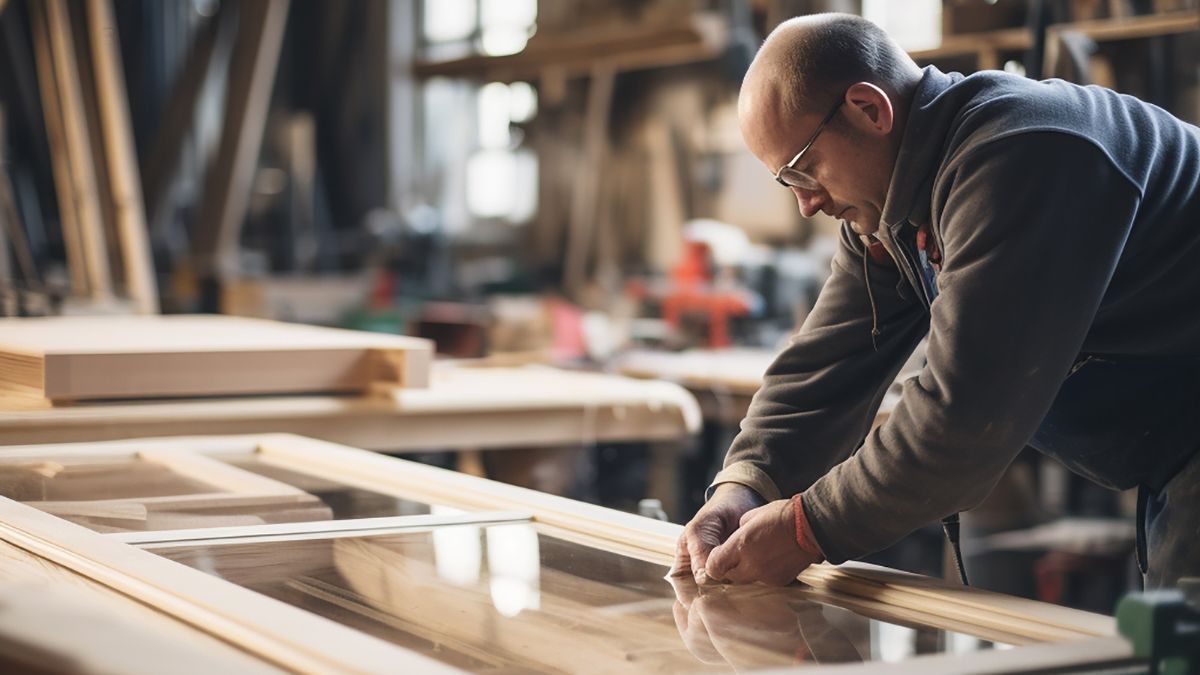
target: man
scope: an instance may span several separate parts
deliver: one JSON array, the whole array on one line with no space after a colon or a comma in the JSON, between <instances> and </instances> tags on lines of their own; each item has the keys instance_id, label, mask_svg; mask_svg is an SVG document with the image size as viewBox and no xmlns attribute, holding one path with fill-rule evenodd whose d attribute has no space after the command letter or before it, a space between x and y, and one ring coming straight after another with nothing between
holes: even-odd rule
<instances>
[{"instance_id":1,"label":"man","mask_svg":"<svg viewBox=\"0 0 1200 675\"><path fill-rule=\"evenodd\" d=\"M1108 90L987 72L966 77L918 67L883 31L857 16L818 15L786 21L766 40L746 76L739 97L739 124L748 147L795 197L805 217L821 211L845 221L831 276L803 328L770 368L703 506L679 540L675 570L723 581L786 584L808 565L824 559L837 564L886 547L920 526L970 508L983 500L1017 453L1028 443L1108 488L1140 490L1139 559L1151 588L1200 572L1200 432L1191 419L1200 409L1200 130L1147 103ZM868 433L874 410L908 352L928 334L927 366L905 384L902 398L886 423Z\"/></svg>"}]
</instances>

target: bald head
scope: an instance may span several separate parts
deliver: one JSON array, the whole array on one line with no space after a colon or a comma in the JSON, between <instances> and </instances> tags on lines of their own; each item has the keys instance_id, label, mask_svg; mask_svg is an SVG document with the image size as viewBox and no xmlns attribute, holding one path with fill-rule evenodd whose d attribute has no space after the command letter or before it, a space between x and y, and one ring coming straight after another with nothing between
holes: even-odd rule
<instances>
[{"instance_id":1,"label":"bald head","mask_svg":"<svg viewBox=\"0 0 1200 675\"><path fill-rule=\"evenodd\" d=\"M782 23L770 34L757 54L744 80L739 101L739 111L742 116L778 115L781 120L831 106L847 87L858 82L871 82L898 99L906 98L922 75L919 67L880 27L861 17L845 14L819 14L794 18Z\"/></svg>"},{"instance_id":2,"label":"bald head","mask_svg":"<svg viewBox=\"0 0 1200 675\"><path fill-rule=\"evenodd\" d=\"M903 141L907 111L923 72L883 30L858 16L823 13L789 20L775 29L758 52L742 84L738 106L739 125L747 147L779 181L784 167L805 178L783 181L794 193L802 215L809 217L819 211L848 222L855 231L866 236L879 230L897 157Z\"/></svg>"}]
</instances>

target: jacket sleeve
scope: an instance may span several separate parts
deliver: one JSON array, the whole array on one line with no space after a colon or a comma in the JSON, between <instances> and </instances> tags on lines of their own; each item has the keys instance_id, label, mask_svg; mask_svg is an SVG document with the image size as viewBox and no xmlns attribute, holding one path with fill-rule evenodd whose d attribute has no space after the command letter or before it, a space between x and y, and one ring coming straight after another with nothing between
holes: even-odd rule
<instances>
[{"instance_id":1,"label":"jacket sleeve","mask_svg":"<svg viewBox=\"0 0 1200 675\"><path fill-rule=\"evenodd\" d=\"M832 274L821 291L814 308L790 344L770 366L720 470L709 489L723 482L737 482L752 488L768 501L801 492L854 450L863 439L886 390L928 328L927 315L894 264L874 262L857 236L843 225L840 245L832 261ZM873 341L872 330L876 322L880 331Z\"/></svg>"},{"instance_id":2,"label":"jacket sleeve","mask_svg":"<svg viewBox=\"0 0 1200 675\"><path fill-rule=\"evenodd\" d=\"M940 294L932 306L926 368L905 384L901 400L885 424L872 431L859 451L815 482L805 496L806 513L819 544L831 562L839 563L886 547L921 525L979 504L1039 426L1083 344L1122 251L1141 197L1133 184L1089 141L1062 133L1032 133L994 141L947 165L935 182L933 200L942 235L943 265L938 281Z\"/></svg>"}]
</instances>

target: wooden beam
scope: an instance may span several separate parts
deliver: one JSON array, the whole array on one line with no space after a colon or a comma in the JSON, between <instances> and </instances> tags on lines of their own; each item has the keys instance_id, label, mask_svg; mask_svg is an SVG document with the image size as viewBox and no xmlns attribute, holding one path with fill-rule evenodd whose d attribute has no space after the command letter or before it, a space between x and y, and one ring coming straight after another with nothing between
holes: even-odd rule
<instances>
[{"instance_id":1,"label":"wooden beam","mask_svg":"<svg viewBox=\"0 0 1200 675\"><path fill-rule=\"evenodd\" d=\"M95 74L94 78L106 153L109 185L115 208L116 226L127 291L138 313L153 314L158 313L158 295L150 247L147 235L146 221L125 84L119 49L117 27L110 0L88 0L87 19Z\"/></svg>"},{"instance_id":2,"label":"wooden beam","mask_svg":"<svg viewBox=\"0 0 1200 675\"><path fill-rule=\"evenodd\" d=\"M0 162L0 287L3 287L4 283L16 279L12 269L9 239L7 232L16 229L12 222L12 211L7 207L6 192L5 187L8 183L7 168ZM6 315L5 309L0 309L0 316Z\"/></svg>"},{"instance_id":3,"label":"wooden beam","mask_svg":"<svg viewBox=\"0 0 1200 675\"><path fill-rule=\"evenodd\" d=\"M1029 28L1012 28L971 34L949 35L943 37L938 47L910 52L910 56L915 60L925 62L954 57L974 55L984 59L989 58L996 59L996 55L1001 52L1022 52L1033 47L1033 35Z\"/></svg>"},{"instance_id":4,"label":"wooden beam","mask_svg":"<svg viewBox=\"0 0 1200 675\"><path fill-rule=\"evenodd\" d=\"M66 253L71 288L74 294L88 295L91 290L82 240L77 222L79 217L74 196L74 183L70 155L67 145L65 126L59 99L59 92L50 42L47 16L47 5L32 2L29 6L36 66L48 144L51 155L51 165L59 209L60 228Z\"/></svg>"},{"instance_id":5,"label":"wooden beam","mask_svg":"<svg viewBox=\"0 0 1200 675\"><path fill-rule=\"evenodd\" d=\"M78 65L68 6L64 0L46 0L44 6L59 95L58 101L64 129L67 151L71 168L73 199L77 216L75 224L78 229L90 297L94 300L108 301L113 297L110 265L102 217L95 163L87 128L85 107L79 78Z\"/></svg>"},{"instance_id":6,"label":"wooden beam","mask_svg":"<svg viewBox=\"0 0 1200 675\"><path fill-rule=\"evenodd\" d=\"M246 214L268 113L290 0L248 0L237 5L241 11L238 36L231 60L224 124L216 158L208 173L193 251L196 258L196 271L204 280L234 277L237 271L236 258L242 224Z\"/></svg>"},{"instance_id":7,"label":"wooden beam","mask_svg":"<svg viewBox=\"0 0 1200 675\"><path fill-rule=\"evenodd\" d=\"M209 20L198 29L189 54L176 79L164 110L160 127L141 165L145 170L142 176L147 217L150 223L155 226L162 221L176 175L186 139L192 130L201 95L212 73L214 61L218 54L225 53L234 34L236 14L228 5L223 5L217 16Z\"/></svg>"},{"instance_id":8,"label":"wooden beam","mask_svg":"<svg viewBox=\"0 0 1200 675\"><path fill-rule=\"evenodd\" d=\"M192 480L228 491L244 494L275 496L298 496L307 495L303 491L288 484L235 467L227 463L199 454L166 448L141 451L137 456L144 461L164 466L174 472Z\"/></svg>"},{"instance_id":9,"label":"wooden beam","mask_svg":"<svg viewBox=\"0 0 1200 675\"><path fill-rule=\"evenodd\" d=\"M12 545L0 541L0 663L0 668L8 672L120 673L131 675L154 675L167 672L194 675L225 672L252 675L280 675L284 672L210 635L198 631L153 608L142 605L99 584Z\"/></svg>"},{"instance_id":10,"label":"wooden beam","mask_svg":"<svg viewBox=\"0 0 1200 675\"><path fill-rule=\"evenodd\" d=\"M7 138L7 119L4 108L0 105L0 279L15 279L10 262L10 255L15 259L22 278L26 284L34 284L37 278L31 250L14 198L11 178L8 171L8 166L3 157L3 139Z\"/></svg>"},{"instance_id":11,"label":"wooden beam","mask_svg":"<svg viewBox=\"0 0 1200 675\"><path fill-rule=\"evenodd\" d=\"M593 67L589 84L587 106L584 120L583 157L576 162L568 231L566 258L564 269L564 285L569 291L578 292L583 288L588 278L587 268L594 241L601 182L608 153L608 133L616 71L612 64L600 63Z\"/></svg>"},{"instance_id":12,"label":"wooden beam","mask_svg":"<svg viewBox=\"0 0 1200 675\"><path fill-rule=\"evenodd\" d=\"M560 35L534 37L524 51L506 56L475 56L439 62L416 62L411 70L419 79L439 76L456 77L470 77L486 81L536 80L546 67L560 68L565 76L586 76L599 61L610 64L620 72L706 61L719 57L728 39L722 18L700 14L689 18L681 24L645 27L635 25L623 30L581 31Z\"/></svg>"},{"instance_id":13,"label":"wooden beam","mask_svg":"<svg viewBox=\"0 0 1200 675\"><path fill-rule=\"evenodd\" d=\"M68 1L65 5L67 9L67 21L77 58L75 72L78 79L87 141L97 188L95 194L99 208L101 228L104 238L107 267L111 275L111 282L114 294L121 295L124 283L122 269L121 252L119 248L116 224L116 205L110 188L109 170L101 118L100 106L96 91L94 73L91 67L91 51L88 33L85 2Z\"/></svg>"},{"instance_id":14,"label":"wooden beam","mask_svg":"<svg viewBox=\"0 0 1200 675\"><path fill-rule=\"evenodd\" d=\"M1052 25L1049 29L1050 33L1069 31L1081 33L1098 42L1136 39L1192 32L1200 30L1200 12L1192 10L1166 13L1134 16L1125 18L1100 19Z\"/></svg>"},{"instance_id":15,"label":"wooden beam","mask_svg":"<svg viewBox=\"0 0 1200 675\"><path fill-rule=\"evenodd\" d=\"M1072 22L1052 25L1047 28L1045 65L1044 72L1054 73L1061 57L1060 43L1062 34L1070 32L1082 34L1097 42L1130 40L1193 32L1200 30L1200 12L1193 10L1119 18L1111 18Z\"/></svg>"},{"instance_id":16,"label":"wooden beam","mask_svg":"<svg viewBox=\"0 0 1200 675\"><path fill-rule=\"evenodd\" d=\"M433 344L423 339L226 316L169 315L140 317L50 317L0 320L0 391L40 391L46 398L64 400L227 395L263 393L363 392L381 387L389 393L398 386L427 387Z\"/></svg>"},{"instance_id":17,"label":"wooden beam","mask_svg":"<svg viewBox=\"0 0 1200 675\"><path fill-rule=\"evenodd\" d=\"M10 107L9 116L14 128L26 129L33 136L32 141L35 146L39 144L39 128L42 124L42 115L39 107L38 72L33 57L34 51L30 43L31 33L21 21L21 13L19 9L8 15L0 15L0 44L3 48L3 58L8 61L12 78L14 100L7 102ZM39 152L29 159L36 174L51 174L49 159L44 153Z\"/></svg>"}]
</instances>

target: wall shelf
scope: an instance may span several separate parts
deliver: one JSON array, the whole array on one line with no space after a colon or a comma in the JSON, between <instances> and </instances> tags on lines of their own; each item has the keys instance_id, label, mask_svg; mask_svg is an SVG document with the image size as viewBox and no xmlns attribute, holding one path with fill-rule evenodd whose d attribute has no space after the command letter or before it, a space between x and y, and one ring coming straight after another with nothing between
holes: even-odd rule
<instances>
[{"instance_id":1,"label":"wall shelf","mask_svg":"<svg viewBox=\"0 0 1200 675\"><path fill-rule=\"evenodd\" d=\"M1053 54L1059 35L1068 32L1080 33L1098 42L1141 39L1192 32L1200 29L1200 11L1188 10L1124 17L1078 21L1053 24L1047 28L1047 50ZM1002 67L1001 54L1027 51L1033 47L1034 39L1032 31L1025 27L970 33L945 36L939 47L909 52L917 62L933 62L975 56L980 70Z\"/></svg>"},{"instance_id":2,"label":"wall shelf","mask_svg":"<svg viewBox=\"0 0 1200 675\"><path fill-rule=\"evenodd\" d=\"M976 56L980 70L995 69L1001 67L1000 54L1006 52L1020 52L1030 49L1034 43L1033 34L1030 29L1022 27L977 33L945 36L940 46L935 48L910 52L913 59L920 62L928 62L960 57Z\"/></svg>"},{"instance_id":3,"label":"wall shelf","mask_svg":"<svg viewBox=\"0 0 1200 675\"><path fill-rule=\"evenodd\" d=\"M444 77L464 77L490 81L537 80L547 71L565 77L588 75L599 63L619 71L637 70L707 61L720 55L728 42L728 32L719 16L700 14L678 25L643 27L632 26L628 30L555 35L531 38L527 48L515 54L500 56L479 55L440 61L418 61L413 66L413 74L420 78Z\"/></svg>"},{"instance_id":4,"label":"wall shelf","mask_svg":"<svg viewBox=\"0 0 1200 675\"><path fill-rule=\"evenodd\" d=\"M1184 33L1200 30L1200 11L1191 10L1126 17L1102 19L1056 24L1048 28L1051 35L1068 31L1081 33L1099 42L1138 39Z\"/></svg>"}]
</instances>

